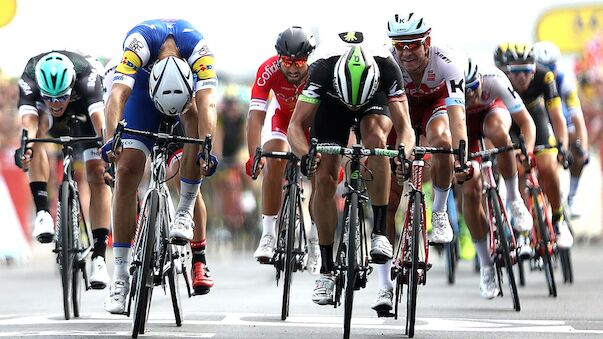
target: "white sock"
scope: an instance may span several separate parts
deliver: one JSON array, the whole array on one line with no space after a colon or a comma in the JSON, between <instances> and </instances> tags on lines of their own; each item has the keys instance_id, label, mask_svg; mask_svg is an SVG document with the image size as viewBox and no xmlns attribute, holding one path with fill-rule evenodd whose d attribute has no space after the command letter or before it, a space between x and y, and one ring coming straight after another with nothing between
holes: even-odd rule
<instances>
[{"instance_id":1,"label":"white sock","mask_svg":"<svg viewBox=\"0 0 603 339\"><path fill-rule=\"evenodd\" d=\"M519 190L518 181L518 177L517 172L513 177L506 179L508 178L504 178L507 195L507 200L510 201L514 201L520 198L521 196Z\"/></svg>"},{"instance_id":2,"label":"white sock","mask_svg":"<svg viewBox=\"0 0 603 339\"><path fill-rule=\"evenodd\" d=\"M393 259L388 259L385 264L375 264L377 270L378 276L378 283L379 289L393 289L393 284L391 278L391 270Z\"/></svg>"},{"instance_id":3,"label":"white sock","mask_svg":"<svg viewBox=\"0 0 603 339\"><path fill-rule=\"evenodd\" d=\"M448 196L450 189L450 185L449 187L445 189L441 189L434 185L433 184L434 194L434 199L432 209L433 212L446 212L447 210L447 204Z\"/></svg>"},{"instance_id":4,"label":"white sock","mask_svg":"<svg viewBox=\"0 0 603 339\"><path fill-rule=\"evenodd\" d=\"M318 233L316 224L312 220L311 225L310 231L309 233L308 240L318 240Z\"/></svg>"},{"instance_id":5,"label":"white sock","mask_svg":"<svg viewBox=\"0 0 603 339\"><path fill-rule=\"evenodd\" d=\"M262 215L262 225L263 227L262 236L269 235L275 236L275 227L277 219L277 215L270 216L268 215Z\"/></svg>"},{"instance_id":6,"label":"white sock","mask_svg":"<svg viewBox=\"0 0 603 339\"><path fill-rule=\"evenodd\" d=\"M130 244L114 243L113 249L114 257L114 262L113 281L118 280L124 280L128 281L130 274L129 269Z\"/></svg>"},{"instance_id":7,"label":"white sock","mask_svg":"<svg viewBox=\"0 0 603 339\"><path fill-rule=\"evenodd\" d=\"M480 267L487 267L492 266L493 262L490 253L489 245L486 237L485 239L477 241L474 240L474 244L480 263Z\"/></svg>"},{"instance_id":8,"label":"white sock","mask_svg":"<svg viewBox=\"0 0 603 339\"><path fill-rule=\"evenodd\" d=\"M201 185L201 180L192 180L184 178L181 178L180 187L180 200L176 211L187 211L192 217L194 214L194 208L196 197Z\"/></svg>"},{"instance_id":9,"label":"white sock","mask_svg":"<svg viewBox=\"0 0 603 339\"><path fill-rule=\"evenodd\" d=\"M578 187L580 179L580 176L571 176L570 179L570 186L568 196L568 200L573 200L577 192Z\"/></svg>"}]
</instances>

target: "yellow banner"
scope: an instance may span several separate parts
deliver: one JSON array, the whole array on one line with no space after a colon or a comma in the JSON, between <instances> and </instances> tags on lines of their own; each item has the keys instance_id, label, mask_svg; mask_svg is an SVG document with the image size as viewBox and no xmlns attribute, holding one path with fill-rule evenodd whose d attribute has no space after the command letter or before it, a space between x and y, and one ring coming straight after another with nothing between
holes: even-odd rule
<instances>
[{"instance_id":1,"label":"yellow banner","mask_svg":"<svg viewBox=\"0 0 603 339\"><path fill-rule=\"evenodd\" d=\"M15 0L0 0L0 28L7 25L11 22L15 15L17 7L17 1Z\"/></svg>"},{"instance_id":2,"label":"yellow banner","mask_svg":"<svg viewBox=\"0 0 603 339\"><path fill-rule=\"evenodd\" d=\"M536 41L550 41L556 44L560 48L562 52L581 52L586 42L592 39L596 33L603 34L603 5L590 5L586 6L577 6L557 8L552 9L544 13L539 19L536 29Z\"/></svg>"}]
</instances>

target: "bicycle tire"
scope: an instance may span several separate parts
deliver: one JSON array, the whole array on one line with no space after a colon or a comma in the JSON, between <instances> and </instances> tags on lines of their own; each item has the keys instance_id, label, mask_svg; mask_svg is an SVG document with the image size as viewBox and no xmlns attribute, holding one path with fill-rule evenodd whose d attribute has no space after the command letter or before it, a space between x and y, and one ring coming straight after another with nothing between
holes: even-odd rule
<instances>
[{"instance_id":1,"label":"bicycle tire","mask_svg":"<svg viewBox=\"0 0 603 339\"><path fill-rule=\"evenodd\" d=\"M65 319L67 320L71 319L73 302L73 254L71 250L72 242L72 230L73 232L72 221L70 191L70 186L68 182L62 182L60 190L60 205L59 209L60 227L60 241L59 241L61 248L59 252L59 266L61 277L63 297L63 307Z\"/></svg>"},{"instance_id":2,"label":"bicycle tire","mask_svg":"<svg viewBox=\"0 0 603 339\"><path fill-rule=\"evenodd\" d=\"M410 338L414 337L414 330L416 318L417 288L418 286L418 274L419 264L418 259L419 241L418 241L420 234L419 230L422 226L423 211L422 206L422 192L415 192L413 196L412 225L410 250L411 252L411 266L408 272L407 287L407 299L406 322L406 334Z\"/></svg>"},{"instance_id":3,"label":"bicycle tire","mask_svg":"<svg viewBox=\"0 0 603 339\"><path fill-rule=\"evenodd\" d=\"M80 258L79 250L82 249L79 233L80 233L80 220L81 216L76 192L74 190L71 195L72 197L70 206L72 210L72 216L77 216L77 223L74 219L73 228L72 246L78 252L74 252L73 258L72 281L72 292L73 312L74 318L78 318L80 316L81 302L81 297L82 275L85 268L82 262L85 262L85 258Z\"/></svg>"},{"instance_id":4,"label":"bicycle tire","mask_svg":"<svg viewBox=\"0 0 603 339\"><path fill-rule=\"evenodd\" d=\"M344 307L344 339L349 339L351 332L351 325L356 277L358 273L356 257L356 246L357 228L359 209L358 193L350 193L350 199L349 216L347 228L348 234L348 242L346 260L346 281Z\"/></svg>"},{"instance_id":5,"label":"bicycle tire","mask_svg":"<svg viewBox=\"0 0 603 339\"><path fill-rule=\"evenodd\" d=\"M287 211L287 225L286 230L287 238L286 245L285 266L282 302L281 316L281 320L286 320L289 314L290 296L290 291L293 269L293 265L295 265L295 261L293 257L293 251L297 218L297 196L298 188L296 184L289 185L289 190L287 200L284 205Z\"/></svg>"},{"instance_id":6,"label":"bicycle tire","mask_svg":"<svg viewBox=\"0 0 603 339\"><path fill-rule=\"evenodd\" d=\"M563 249L559 249L559 253L564 281L564 283L568 283L572 284L573 282L573 269L571 259L571 251L568 247Z\"/></svg>"},{"instance_id":7,"label":"bicycle tire","mask_svg":"<svg viewBox=\"0 0 603 339\"><path fill-rule=\"evenodd\" d=\"M180 294L178 277L175 265L174 255L173 248L169 243L168 245L167 254L170 261L171 265L170 269L166 272L168 279L170 294L171 299L175 317L176 326L181 327L183 318L181 301Z\"/></svg>"},{"instance_id":8,"label":"bicycle tire","mask_svg":"<svg viewBox=\"0 0 603 339\"><path fill-rule=\"evenodd\" d=\"M524 261L527 259L523 259L519 258L517 262L518 272L519 280L519 284L522 288L523 287L525 286L525 272Z\"/></svg>"},{"instance_id":9,"label":"bicycle tire","mask_svg":"<svg viewBox=\"0 0 603 339\"><path fill-rule=\"evenodd\" d=\"M549 241L550 243L546 222L544 218L543 206L539 203L538 194L536 191L532 191L532 197L536 211L537 215L538 229L540 237L539 237L538 241L541 247L546 281L550 296L557 297L557 293L551 257L548 247Z\"/></svg>"},{"instance_id":10,"label":"bicycle tire","mask_svg":"<svg viewBox=\"0 0 603 339\"><path fill-rule=\"evenodd\" d=\"M132 332L132 337L137 339L138 333L143 334L147 317L153 285L152 268L152 259L155 242L155 228L157 220L157 213L159 209L159 195L157 191L151 191L147 197L141 216L141 218L145 218L140 225L138 232L142 232L140 235L140 242L137 242L135 252L139 257L140 264L136 269L137 271L135 284L137 285L135 289L136 293L134 297L134 312Z\"/></svg>"},{"instance_id":11,"label":"bicycle tire","mask_svg":"<svg viewBox=\"0 0 603 339\"><path fill-rule=\"evenodd\" d=\"M457 252L456 248L457 244L456 236L451 243L446 244L445 249L445 264L446 271L447 281L449 285L454 285L455 281L456 262Z\"/></svg>"},{"instance_id":12,"label":"bicycle tire","mask_svg":"<svg viewBox=\"0 0 603 339\"><path fill-rule=\"evenodd\" d=\"M507 274L507 278L512 298L514 311L520 312L521 308L516 283L513 270L513 264L511 260L509 246L507 240L505 225L502 218L502 213L498 195L494 189L489 189L488 192L490 203L494 213L496 225L498 241L501 247L503 259ZM499 261L495 259L495 265L500 265Z\"/></svg>"}]
</instances>

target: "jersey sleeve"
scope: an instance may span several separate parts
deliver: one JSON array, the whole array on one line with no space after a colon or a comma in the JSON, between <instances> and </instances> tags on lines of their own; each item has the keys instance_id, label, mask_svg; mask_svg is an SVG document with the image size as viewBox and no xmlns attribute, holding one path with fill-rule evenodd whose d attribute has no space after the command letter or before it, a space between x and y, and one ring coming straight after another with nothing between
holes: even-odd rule
<instances>
[{"instance_id":1,"label":"jersey sleeve","mask_svg":"<svg viewBox=\"0 0 603 339\"><path fill-rule=\"evenodd\" d=\"M500 98L504 103L507 108L511 114L516 113L526 108L520 96L514 89L507 76L500 70L496 69L494 74L487 76L492 76L493 78L492 94L496 97Z\"/></svg>"},{"instance_id":2,"label":"jersey sleeve","mask_svg":"<svg viewBox=\"0 0 603 339\"><path fill-rule=\"evenodd\" d=\"M251 91L251 97L249 105L249 111L253 110L257 110L266 112L268 107L271 86L272 88L270 79L271 79L269 66L264 63L257 69L256 78Z\"/></svg>"},{"instance_id":3,"label":"jersey sleeve","mask_svg":"<svg viewBox=\"0 0 603 339\"><path fill-rule=\"evenodd\" d=\"M543 83L545 104L548 112L552 109L557 107L561 107L561 99L557 87L554 73L548 70L544 75L543 79Z\"/></svg>"},{"instance_id":4,"label":"jersey sleeve","mask_svg":"<svg viewBox=\"0 0 603 339\"><path fill-rule=\"evenodd\" d=\"M89 116L93 113L104 113L103 90L102 79L96 68L90 67L87 71L80 76L75 84L77 91L80 95L85 107L87 107Z\"/></svg>"},{"instance_id":5,"label":"jersey sleeve","mask_svg":"<svg viewBox=\"0 0 603 339\"><path fill-rule=\"evenodd\" d=\"M190 57L189 56L188 62L197 78L195 86L195 90L198 91L202 89L212 88L216 88L218 84L218 80L214 63L214 57L205 39L201 38L196 44Z\"/></svg>"},{"instance_id":6,"label":"jersey sleeve","mask_svg":"<svg viewBox=\"0 0 603 339\"><path fill-rule=\"evenodd\" d=\"M298 99L301 101L313 104L319 104L323 95L325 95L327 87L330 81L333 70L329 70L326 59L319 59L310 65L308 72L308 79Z\"/></svg>"},{"instance_id":7,"label":"jersey sleeve","mask_svg":"<svg viewBox=\"0 0 603 339\"><path fill-rule=\"evenodd\" d=\"M35 80L28 75L27 72L24 72L18 82L19 88L19 93L18 108L20 116L31 114L38 115L38 111L36 102L41 101L41 98L39 98L39 90ZM32 63L32 59L28 62L28 66Z\"/></svg>"},{"instance_id":8,"label":"jersey sleeve","mask_svg":"<svg viewBox=\"0 0 603 339\"><path fill-rule=\"evenodd\" d=\"M396 63L393 57L389 56L383 58L377 57L376 60L380 68L381 80L380 88L386 93L389 101L406 101L406 96L404 88L404 84L401 70Z\"/></svg>"},{"instance_id":9,"label":"jersey sleeve","mask_svg":"<svg viewBox=\"0 0 603 339\"><path fill-rule=\"evenodd\" d=\"M563 79L562 77L560 88L558 88L561 98L566 105L568 112L570 116L579 116L583 114L582 112L581 105L578 95L575 77L572 75L567 74L563 74Z\"/></svg>"},{"instance_id":10,"label":"jersey sleeve","mask_svg":"<svg viewBox=\"0 0 603 339\"><path fill-rule=\"evenodd\" d=\"M135 27L126 38L123 45L123 51L121 61L118 65L114 76L113 83L119 83L124 84L131 88L134 86L136 73L143 67L148 64L151 55L149 45L147 41L141 33L137 31Z\"/></svg>"},{"instance_id":11,"label":"jersey sleeve","mask_svg":"<svg viewBox=\"0 0 603 339\"><path fill-rule=\"evenodd\" d=\"M447 89L448 97L445 98L445 103L446 107L453 106L465 106L465 97L464 88L465 84L464 67L463 65L467 63L466 59L453 53L450 53L445 56L437 58L441 70L442 70Z\"/></svg>"}]
</instances>

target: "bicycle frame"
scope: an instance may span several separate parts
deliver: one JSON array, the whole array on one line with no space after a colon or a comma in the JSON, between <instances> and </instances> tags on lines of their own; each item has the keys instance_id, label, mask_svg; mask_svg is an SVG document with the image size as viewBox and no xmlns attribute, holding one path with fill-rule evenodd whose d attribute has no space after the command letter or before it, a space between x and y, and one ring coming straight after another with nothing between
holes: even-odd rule
<instances>
[{"instance_id":1,"label":"bicycle frame","mask_svg":"<svg viewBox=\"0 0 603 339\"><path fill-rule=\"evenodd\" d=\"M528 207L529 211L533 211L534 206L539 205L542 207L544 221L547 226L549 233L549 246L551 246L549 250L552 254L552 245L556 243L556 234L553 229L552 222L548 208L546 207L547 203L547 199L542 190L537 177L535 168L531 167L529 172L526 173L526 187L530 195L528 201ZM542 235L538 227L534 227L535 232L532 233L531 242L533 246L538 246L539 239L543 239ZM534 201L535 196L537 197L538 201Z\"/></svg>"}]
</instances>

